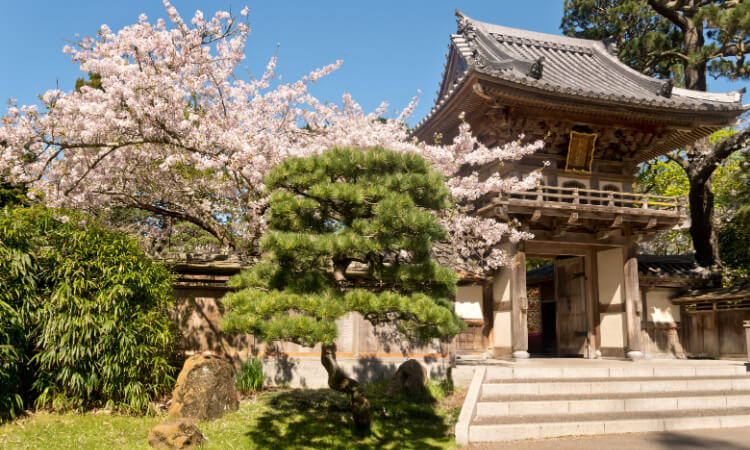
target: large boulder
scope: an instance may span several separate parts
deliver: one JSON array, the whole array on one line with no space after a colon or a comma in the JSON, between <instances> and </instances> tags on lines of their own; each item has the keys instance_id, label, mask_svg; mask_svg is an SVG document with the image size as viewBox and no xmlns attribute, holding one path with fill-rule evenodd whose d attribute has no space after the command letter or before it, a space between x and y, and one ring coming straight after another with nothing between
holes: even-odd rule
<instances>
[{"instance_id":1,"label":"large boulder","mask_svg":"<svg viewBox=\"0 0 750 450\"><path fill-rule=\"evenodd\" d=\"M189 358L185 363L182 370L178 376L172 398L172 402L169 412L169 417L205 420L217 419L226 413L237 410L239 405L238 396L235 385L235 371L232 365L223 358L212 355L196 355Z\"/></svg>"},{"instance_id":2,"label":"large boulder","mask_svg":"<svg viewBox=\"0 0 750 450\"><path fill-rule=\"evenodd\" d=\"M179 449L189 449L197 446L202 443L205 439L193 420L180 418L169 420L153 427L150 431L148 437L149 446L156 448Z\"/></svg>"},{"instance_id":3,"label":"large boulder","mask_svg":"<svg viewBox=\"0 0 750 450\"><path fill-rule=\"evenodd\" d=\"M410 359L401 364L390 380L387 390L387 395L393 396L405 393L417 395L422 393L427 382L427 372L424 366L414 359Z\"/></svg>"}]
</instances>

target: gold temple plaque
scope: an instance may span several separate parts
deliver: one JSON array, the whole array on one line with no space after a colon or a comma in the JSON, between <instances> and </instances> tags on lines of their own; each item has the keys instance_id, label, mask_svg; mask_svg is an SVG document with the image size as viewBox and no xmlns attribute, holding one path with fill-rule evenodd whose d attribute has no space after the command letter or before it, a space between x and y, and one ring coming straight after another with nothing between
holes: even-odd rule
<instances>
[{"instance_id":1,"label":"gold temple plaque","mask_svg":"<svg viewBox=\"0 0 750 450\"><path fill-rule=\"evenodd\" d=\"M586 133L571 131L565 171L584 173L588 174L591 173L595 143L598 135L594 133Z\"/></svg>"}]
</instances>

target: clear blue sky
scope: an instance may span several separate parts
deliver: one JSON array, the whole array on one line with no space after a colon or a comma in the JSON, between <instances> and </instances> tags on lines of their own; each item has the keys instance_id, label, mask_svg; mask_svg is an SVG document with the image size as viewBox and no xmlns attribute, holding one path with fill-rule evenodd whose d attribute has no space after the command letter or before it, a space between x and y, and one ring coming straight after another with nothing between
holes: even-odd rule
<instances>
[{"instance_id":1,"label":"clear blue sky","mask_svg":"<svg viewBox=\"0 0 750 450\"><path fill-rule=\"evenodd\" d=\"M260 74L278 45L278 71L286 80L293 81L311 70L339 59L345 60L342 68L316 85L312 91L321 99L339 102L342 93L348 92L370 112L383 101L388 101L394 109L403 107L421 89L420 104L410 122L419 121L430 109L441 74L450 34L457 29L453 12L456 8L476 19L513 27L558 34L563 0L524 0L465 1L419 0L342 1L172 0L184 17L191 18L196 8L211 16L216 9L231 10L237 14L245 5L250 7L251 35L248 41L246 67L254 75ZM0 101L14 97L24 104L35 103L37 95L59 84L62 90L71 90L80 72L61 51L66 39L74 39L76 32L82 36L93 35L102 23L115 30L135 22L140 13L148 14L150 22L166 15L160 0L103 1L83 0L0 0ZM712 91L737 90L750 83L721 81L709 84ZM743 100L750 103L750 93Z\"/></svg>"}]
</instances>

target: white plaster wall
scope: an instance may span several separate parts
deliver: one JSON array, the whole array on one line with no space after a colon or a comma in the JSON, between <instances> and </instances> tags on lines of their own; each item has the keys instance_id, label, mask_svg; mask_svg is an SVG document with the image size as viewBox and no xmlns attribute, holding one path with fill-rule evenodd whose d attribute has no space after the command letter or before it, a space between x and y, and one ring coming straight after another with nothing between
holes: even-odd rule
<instances>
[{"instance_id":1,"label":"white plaster wall","mask_svg":"<svg viewBox=\"0 0 750 450\"><path fill-rule=\"evenodd\" d=\"M646 297L647 317L649 321L656 323L669 323L680 322L680 309L678 305L674 305L670 300L678 293L678 289L660 288L656 288L646 292Z\"/></svg>"},{"instance_id":2,"label":"white plaster wall","mask_svg":"<svg viewBox=\"0 0 750 450\"><path fill-rule=\"evenodd\" d=\"M626 346L625 337L625 313L605 313L600 315L601 346L605 348L622 348Z\"/></svg>"},{"instance_id":3,"label":"white plaster wall","mask_svg":"<svg viewBox=\"0 0 750 450\"><path fill-rule=\"evenodd\" d=\"M460 318L467 319L483 319L481 307L483 289L481 285L464 285L457 288L455 307L455 311Z\"/></svg>"},{"instance_id":4,"label":"white plaster wall","mask_svg":"<svg viewBox=\"0 0 750 450\"><path fill-rule=\"evenodd\" d=\"M624 262L621 248L615 248L597 252L597 263L599 302L604 305L617 304L623 303Z\"/></svg>"}]
</instances>

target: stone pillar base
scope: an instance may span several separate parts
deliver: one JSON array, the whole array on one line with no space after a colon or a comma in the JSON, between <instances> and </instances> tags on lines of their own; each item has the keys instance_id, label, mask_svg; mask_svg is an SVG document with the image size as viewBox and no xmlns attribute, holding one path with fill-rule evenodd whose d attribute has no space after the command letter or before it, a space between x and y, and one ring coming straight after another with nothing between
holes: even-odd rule
<instances>
[{"instance_id":1,"label":"stone pillar base","mask_svg":"<svg viewBox=\"0 0 750 450\"><path fill-rule=\"evenodd\" d=\"M626 357L632 361L636 361L640 360L644 358L644 354L640 351L628 351Z\"/></svg>"},{"instance_id":2,"label":"stone pillar base","mask_svg":"<svg viewBox=\"0 0 750 450\"><path fill-rule=\"evenodd\" d=\"M512 354L513 358L517 360L524 360L529 359L530 356L528 352L524 350L520 350L518 351L514 351Z\"/></svg>"}]
</instances>

